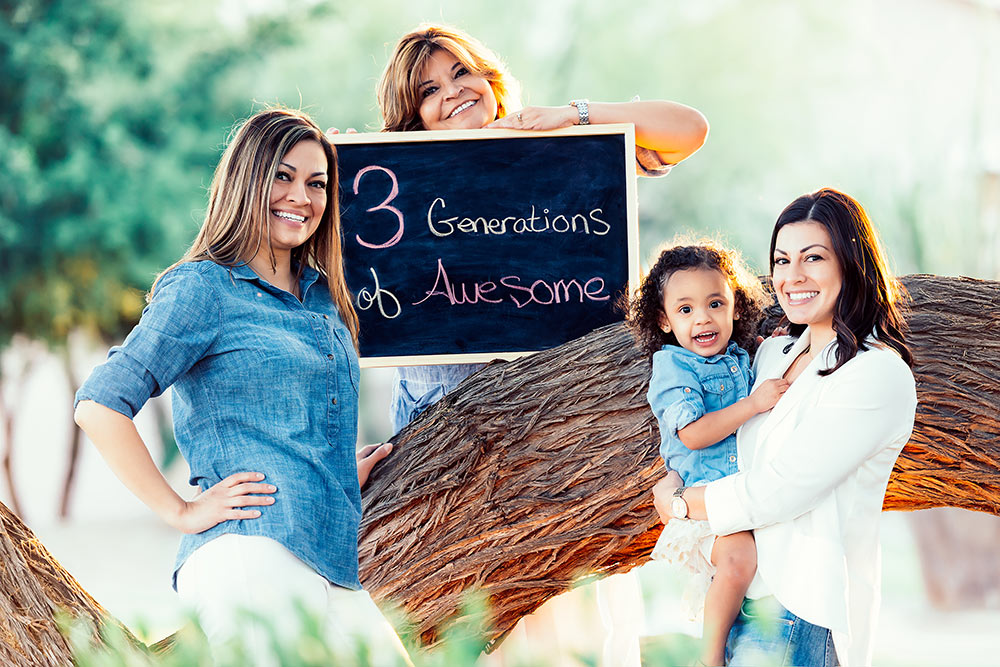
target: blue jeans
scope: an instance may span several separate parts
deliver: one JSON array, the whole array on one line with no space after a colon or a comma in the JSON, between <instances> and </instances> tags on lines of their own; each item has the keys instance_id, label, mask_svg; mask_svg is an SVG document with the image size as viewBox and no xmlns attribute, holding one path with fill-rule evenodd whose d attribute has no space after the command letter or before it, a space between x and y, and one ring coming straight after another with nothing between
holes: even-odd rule
<instances>
[{"instance_id":1,"label":"blue jeans","mask_svg":"<svg viewBox=\"0 0 1000 667\"><path fill-rule=\"evenodd\" d=\"M789 612L773 596L757 600L744 600L739 614L729 634L726 649L727 665L749 666L816 667L833 667L839 664L834 648L831 631L809 623Z\"/></svg>"}]
</instances>

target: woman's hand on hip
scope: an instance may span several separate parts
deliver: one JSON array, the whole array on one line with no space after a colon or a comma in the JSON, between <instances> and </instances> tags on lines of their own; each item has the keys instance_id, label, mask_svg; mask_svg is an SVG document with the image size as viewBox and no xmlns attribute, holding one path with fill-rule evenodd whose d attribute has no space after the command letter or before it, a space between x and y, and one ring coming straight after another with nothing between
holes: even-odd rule
<instances>
[{"instance_id":1,"label":"woman's hand on hip","mask_svg":"<svg viewBox=\"0 0 1000 667\"><path fill-rule=\"evenodd\" d=\"M247 507L272 505L275 501L273 496L261 494L270 494L276 492L276 487L270 484L261 483L265 476L256 472L240 472L229 476L185 503L177 517L168 523L185 533L192 534L205 531L224 521L244 519L254 519L261 516L261 511Z\"/></svg>"},{"instance_id":2,"label":"woman's hand on hip","mask_svg":"<svg viewBox=\"0 0 1000 667\"><path fill-rule=\"evenodd\" d=\"M359 487L364 487L371 472L374 466L388 455L392 450L392 443L379 443L367 445L356 452Z\"/></svg>"},{"instance_id":3,"label":"woman's hand on hip","mask_svg":"<svg viewBox=\"0 0 1000 667\"><path fill-rule=\"evenodd\" d=\"M578 117L578 112L575 107L567 105L559 107L526 107L517 112L513 112L485 126L490 129L511 129L541 131L557 129L574 125Z\"/></svg>"}]
</instances>

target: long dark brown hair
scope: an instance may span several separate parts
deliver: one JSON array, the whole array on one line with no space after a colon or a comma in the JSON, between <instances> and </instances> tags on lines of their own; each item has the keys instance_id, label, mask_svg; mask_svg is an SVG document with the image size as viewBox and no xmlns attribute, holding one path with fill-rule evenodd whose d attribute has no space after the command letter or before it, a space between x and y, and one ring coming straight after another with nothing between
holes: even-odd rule
<instances>
[{"instance_id":1,"label":"long dark brown hair","mask_svg":"<svg viewBox=\"0 0 1000 667\"><path fill-rule=\"evenodd\" d=\"M880 342L896 351L909 366L913 366L913 357L905 342L906 323L903 314L903 305L907 299L905 289L892 274L880 241L868 215L860 204L850 196L828 187L796 199L780 213L773 230L770 245L770 270L773 277L775 244L778 232L785 225L802 222L814 222L822 225L830 235L833 247L843 278L833 317L833 326L837 337L836 365L819 373L824 376L834 372L856 356L859 350L867 350L866 339L874 332ZM798 337L807 325L790 323L790 333Z\"/></svg>"}]
</instances>

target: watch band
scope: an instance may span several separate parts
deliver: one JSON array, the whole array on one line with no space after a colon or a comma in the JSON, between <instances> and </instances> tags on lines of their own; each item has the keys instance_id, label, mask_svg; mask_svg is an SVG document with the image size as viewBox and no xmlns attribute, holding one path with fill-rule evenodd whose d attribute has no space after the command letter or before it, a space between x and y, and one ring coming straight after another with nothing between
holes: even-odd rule
<instances>
[{"instance_id":1,"label":"watch band","mask_svg":"<svg viewBox=\"0 0 1000 667\"><path fill-rule=\"evenodd\" d=\"M579 125L590 125L589 112L589 103L587 99L577 99L569 102L569 104L577 109Z\"/></svg>"}]
</instances>

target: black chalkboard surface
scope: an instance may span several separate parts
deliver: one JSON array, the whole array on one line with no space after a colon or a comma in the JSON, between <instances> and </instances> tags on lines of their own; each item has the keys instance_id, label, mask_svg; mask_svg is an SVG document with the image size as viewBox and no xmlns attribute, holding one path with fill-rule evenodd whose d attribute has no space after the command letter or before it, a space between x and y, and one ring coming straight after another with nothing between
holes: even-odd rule
<instances>
[{"instance_id":1,"label":"black chalkboard surface","mask_svg":"<svg viewBox=\"0 0 1000 667\"><path fill-rule=\"evenodd\" d=\"M623 318L617 302L630 281L634 286L638 272L634 140L633 125L603 125L568 128L546 133L493 130L350 134L334 135L339 160L344 266L360 321L360 349L363 366L485 361L495 358L511 358L555 346Z\"/></svg>"}]
</instances>

